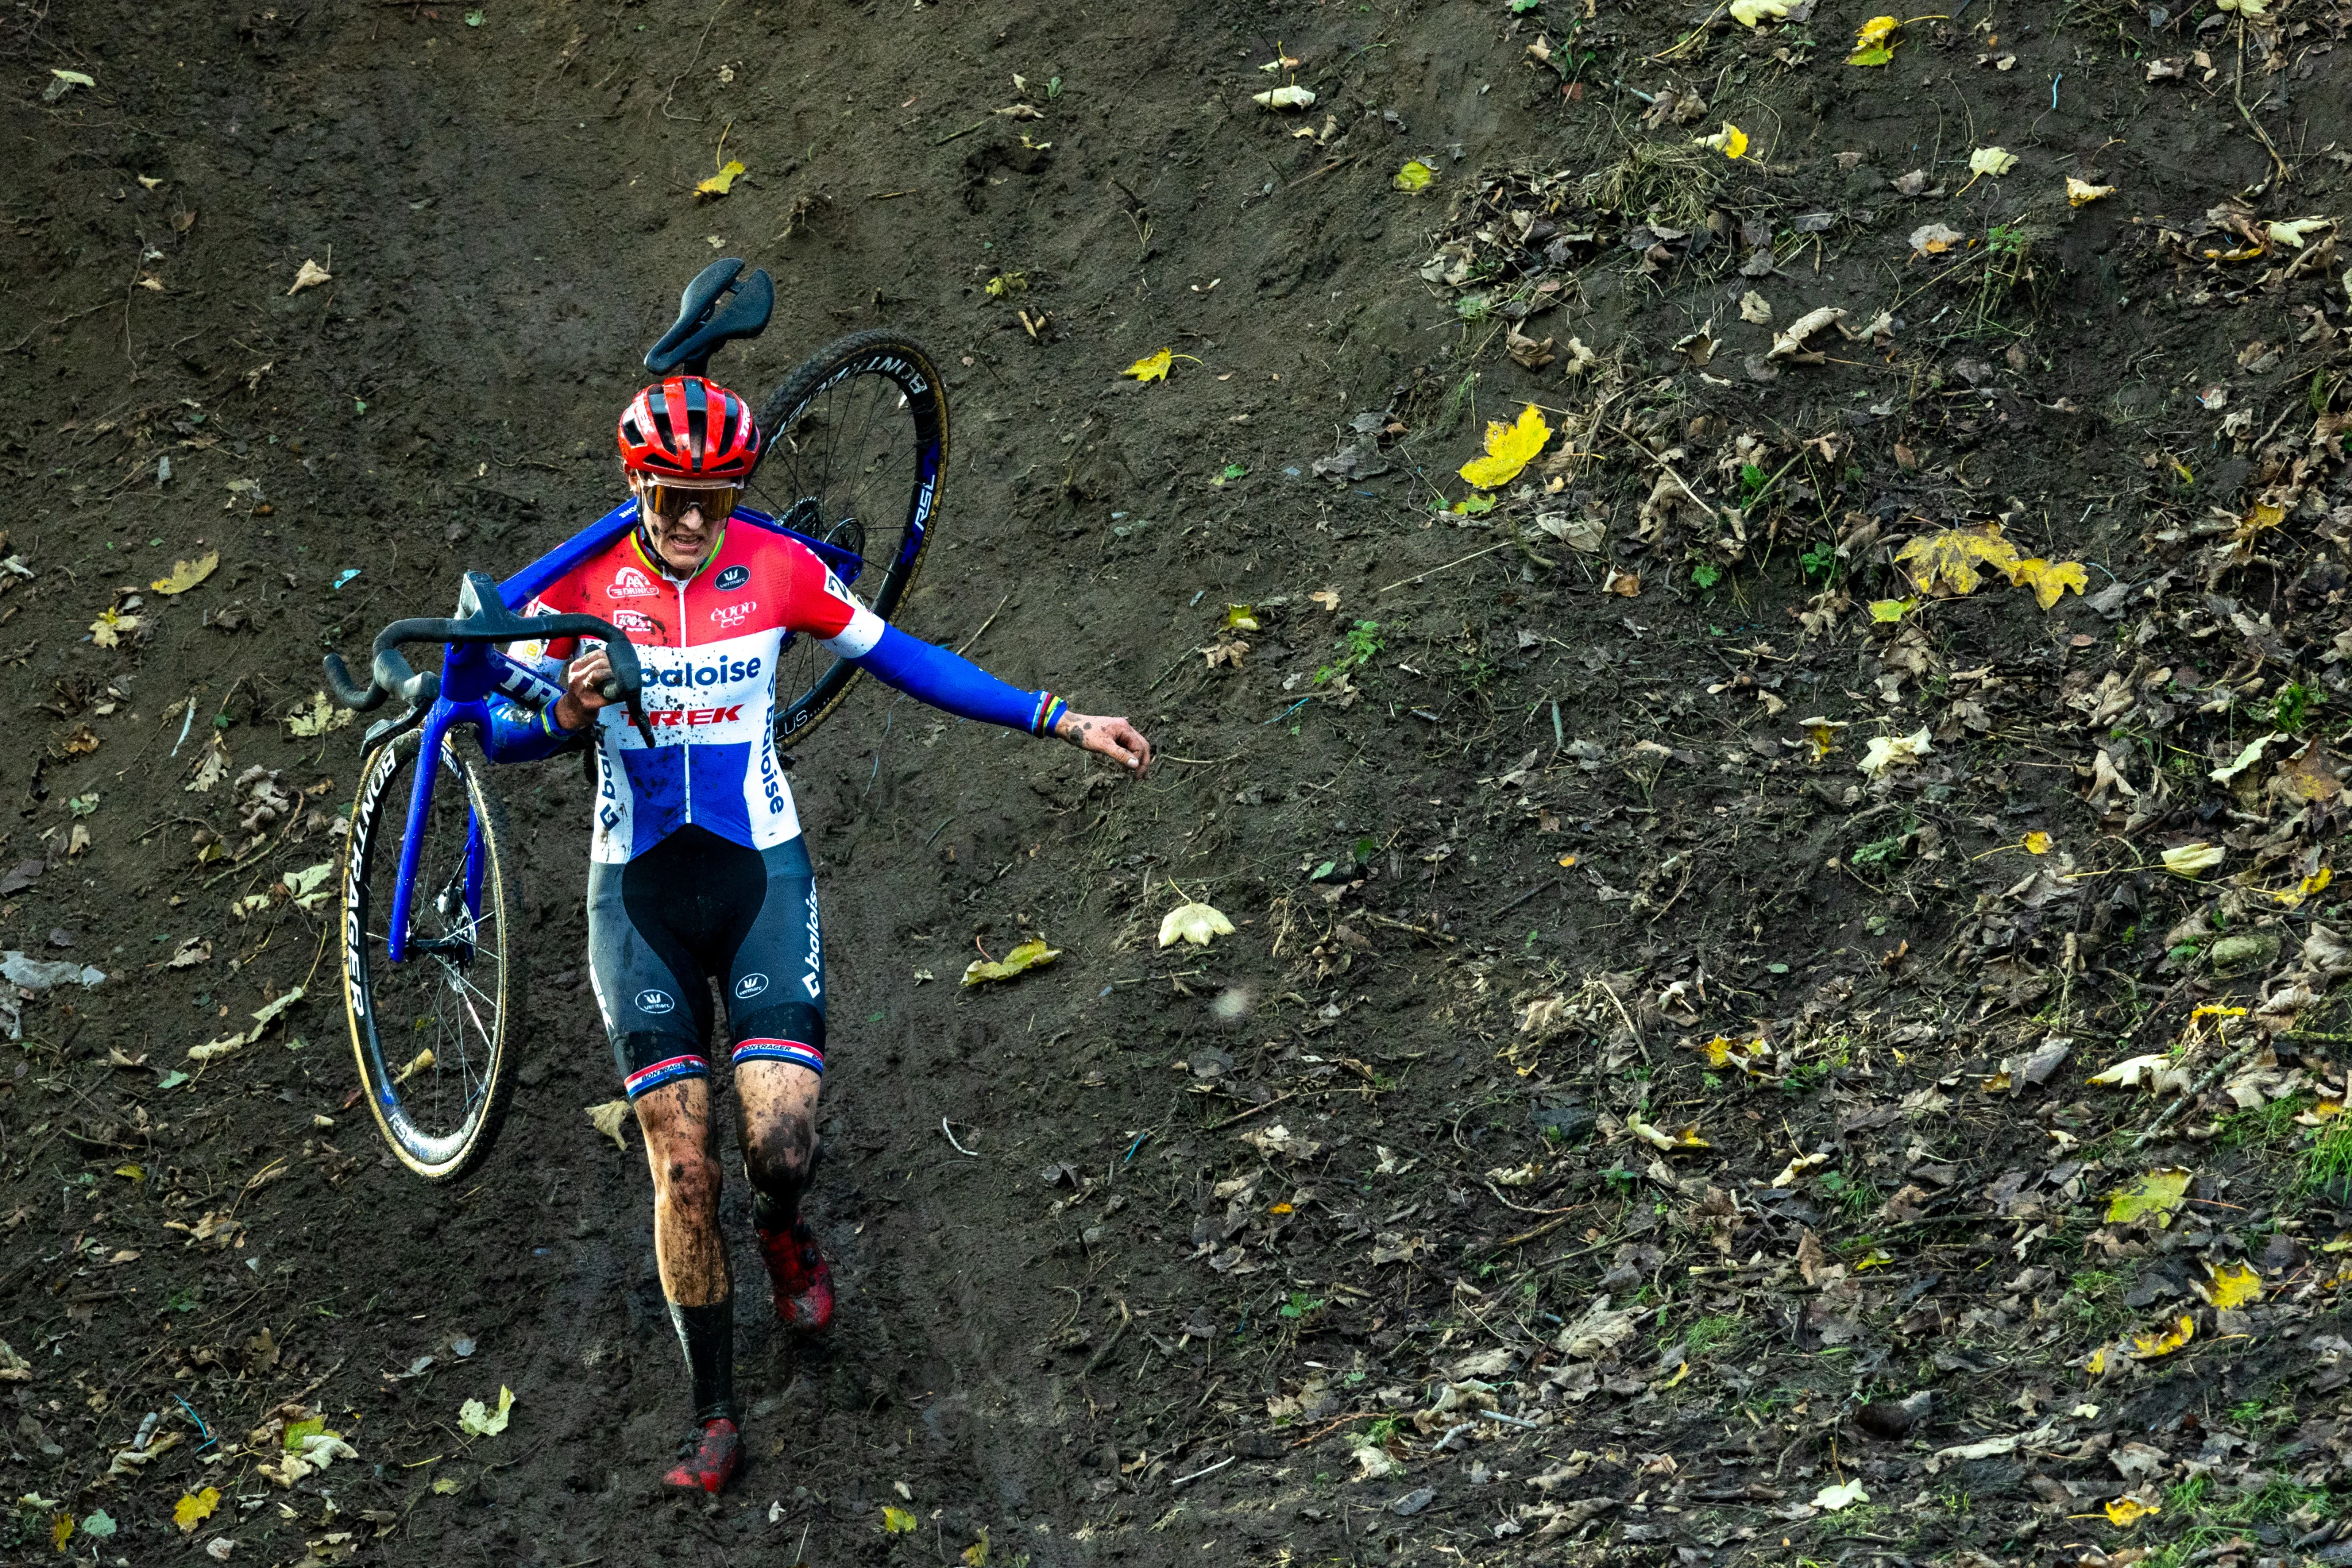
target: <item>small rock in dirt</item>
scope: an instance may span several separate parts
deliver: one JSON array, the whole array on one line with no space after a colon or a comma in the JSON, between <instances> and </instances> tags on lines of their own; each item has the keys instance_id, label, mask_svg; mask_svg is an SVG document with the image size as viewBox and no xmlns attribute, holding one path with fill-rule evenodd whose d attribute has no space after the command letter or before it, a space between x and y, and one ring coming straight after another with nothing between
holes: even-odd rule
<instances>
[{"instance_id":1,"label":"small rock in dirt","mask_svg":"<svg viewBox=\"0 0 2352 1568\"><path fill-rule=\"evenodd\" d=\"M2253 932L2223 937L2212 944L2210 954L2214 969L2225 972L2266 963L2277 954L2280 939L2273 932Z\"/></svg>"},{"instance_id":2,"label":"small rock in dirt","mask_svg":"<svg viewBox=\"0 0 2352 1568\"><path fill-rule=\"evenodd\" d=\"M48 934L49 945L59 948L70 948L75 945L76 938L72 932L63 928L52 928Z\"/></svg>"},{"instance_id":3,"label":"small rock in dirt","mask_svg":"<svg viewBox=\"0 0 2352 1568\"><path fill-rule=\"evenodd\" d=\"M1880 1401L1863 1405L1854 1412L1854 1423L1870 1435L1889 1440L1898 1440L1907 1436L1927 1414L1932 1402L1932 1391L1923 1390L1901 1401Z\"/></svg>"},{"instance_id":4,"label":"small rock in dirt","mask_svg":"<svg viewBox=\"0 0 2352 1568\"><path fill-rule=\"evenodd\" d=\"M1573 1104L1546 1106L1538 1104L1532 1109L1531 1119L1538 1130L1563 1143L1579 1143L1591 1133L1597 1124L1597 1113L1584 1107Z\"/></svg>"},{"instance_id":5,"label":"small rock in dirt","mask_svg":"<svg viewBox=\"0 0 2352 1568\"><path fill-rule=\"evenodd\" d=\"M37 858L20 862L0 879L0 897L11 896L30 887L47 869L47 862Z\"/></svg>"},{"instance_id":6,"label":"small rock in dirt","mask_svg":"<svg viewBox=\"0 0 2352 1568\"><path fill-rule=\"evenodd\" d=\"M1434 1489L1424 1487L1413 1490L1391 1501L1388 1506L1391 1512L1401 1517L1411 1517L1425 1510L1434 1500Z\"/></svg>"}]
</instances>

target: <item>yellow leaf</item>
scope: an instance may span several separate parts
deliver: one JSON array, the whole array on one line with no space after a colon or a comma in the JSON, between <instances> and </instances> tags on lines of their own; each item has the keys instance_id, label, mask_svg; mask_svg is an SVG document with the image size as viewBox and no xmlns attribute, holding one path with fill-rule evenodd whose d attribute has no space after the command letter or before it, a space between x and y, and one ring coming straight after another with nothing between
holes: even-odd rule
<instances>
[{"instance_id":1,"label":"yellow leaf","mask_svg":"<svg viewBox=\"0 0 2352 1568\"><path fill-rule=\"evenodd\" d=\"M1882 45L1858 50L1849 58L1849 65L1864 67L1874 67L1888 65L1893 58L1893 46Z\"/></svg>"},{"instance_id":2,"label":"yellow leaf","mask_svg":"<svg viewBox=\"0 0 2352 1568\"><path fill-rule=\"evenodd\" d=\"M1947 530L1915 539L1896 553L1897 563L1910 563L1912 578L1921 593L1933 593L1940 584L1957 595L1971 594L1982 584L1978 563L2013 574L2021 564L2011 543L2002 537L1999 523L1987 523L1980 528Z\"/></svg>"},{"instance_id":3,"label":"yellow leaf","mask_svg":"<svg viewBox=\"0 0 2352 1568\"><path fill-rule=\"evenodd\" d=\"M195 561L176 561L170 575L152 581L151 588L160 594L169 595L184 593L200 584L212 574L218 565L218 552L214 552Z\"/></svg>"},{"instance_id":4,"label":"yellow leaf","mask_svg":"<svg viewBox=\"0 0 2352 1568\"><path fill-rule=\"evenodd\" d=\"M1828 1163L1830 1155L1816 1153L1792 1157L1779 1175L1774 1178L1772 1185L1777 1188L1791 1187L1804 1176Z\"/></svg>"},{"instance_id":5,"label":"yellow leaf","mask_svg":"<svg viewBox=\"0 0 2352 1568\"><path fill-rule=\"evenodd\" d=\"M1394 188L1406 191L1420 191L1432 183L1435 171L1428 164L1419 160L1412 160L1405 163L1392 179Z\"/></svg>"},{"instance_id":6,"label":"yellow leaf","mask_svg":"<svg viewBox=\"0 0 2352 1568\"><path fill-rule=\"evenodd\" d=\"M2047 832L2037 830L2026 833L2021 839L2021 846L2028 853L2037 856L2046 855L2052 847L2052 839Z\"/></svg>"},{"instance_id":7,"label":"yellow leaf","mask_svg":"<svg viewBox=\"0 0 2352 1568\"><path fill-rule=\"evenodd\" d=\"M1933 753L1932 733L1925 726L1910 735L1874 737L1857 768L1874 780L1893 768L1916 765L1923 757Z\"/></svg>"},{"instance_id":8,"label":"yellow leaf","mask_svg":"<svg viewBox=\"0 0 2352 1568\"><path fill-rule=\"evenodd\" d=\"M1903 616L1916 606L1918 601L1911 597L1884 599L1871 602L1867 607L1874 621L1887 624L1898 623Z\"/></svg>"},{"instance_id":9,"label":"yellow leaf","mask_svg":"<svg viewBox=\"0 0 2352 1568\"><path fill-rule=\"evenodd\" d=\"M2191 1173L2187 1168L2171 1167L2153 1171L2113 1193L2105 1218L2111 1223L2132 1223L2152 1218L2159 1228L2169 1225L2173 1214L2182 1206Z\"/></svg>"},{"instance_id":10,"label":"yellow leaf","mask_svg":"<svg viewBox=\"0 0 2352 1568\"><path fill-rule=\"evenodd\" d=\"M625 1152L627 1146L621 1129L630 1114L631 1105L625 1097L583 1108L596 1132L613 1139L618 1148Z\"/></svg>"},{"instance_id":11,"label":"yellow leaf","mask_svg":"<svg viewBox=\"0 0 2352 1568\"><path fill-rule=\"evenodd\" d=\"M1675 1152L1710 1148L1711 1144L1699 1137L1696 1124L1687 1125L1671 1133L1649 1123L1638 1112L1629 1112L1625 1123L1628 1131L1663 1152Z\"/></svg>"},{"instance_id":12,"label":"yellow leaf","mask_svg":"<svg viewBox=\"0 0 2352 1568\"><path fill-rule=\"evenodd\" d=\"M2192 879L2218 866L2224 858L2224 852L2221 847L2199 841L2186 844L2164 850L2160 858L2166 869L2177 875Z\"/></svg>"},{"instance_id":13,"label":"yellow leaf","mask_svg":"<svg viewBox=\"0 0 2352 1568\"><path fill-rule=\"evenodd\" d=\"M1166 947L1181 940L1194 946L1206 946L1214 936L1231 934L1236 930L1230 919L1204 902L1189 902L1170 910L1160 926L1159 946Z\"/></svg>"},{"instance_id":14,"label":"yellow leaf","mask_svg":"<svg viewBox=\"0 0 2352 1568\"><path fill-rule=\"evenodd\" d=\"M1857 31L1853 53L1849 58L1849 64L1867 67L1885 66L1892 60L1896 41L1895 36L1899 22L1890 15L1869 18Z\"/></svg>"},{"instance_id":15,"label":"yellow leaf","mask_svg":"<svg viewBox=\"0 0 2352 1568\"><path fill-rule=\"evenodd\" d=\"M1253 606L1246 605L1229 605L1225 612L1223 625L1229 630L1255 632L1262 629Z\"/></svg>"},{"instance_id":16,"label":"yellow leaf","mask_svg":"<svg viewBox=\"0 0 2352 1568\"><path fill-rule=\"evenodd\" d=\"M1854 1268L1858 1272L1875 1268L1890 1266L1895 1260L1891 1256L1876 1248L1872 1248L1854 1263Z\"/></svg>"},{"instance_id":17,"label":"yellow leaf","mask_svg":"<svg viewBox=\"0 0 2352 1568\"><path fill-rule=\"evenodd\" d=\"M1972 175L1979 176L1988 175L1998 176L2004 174L2013 168L2018 162L2017 156L1998 146L1979 148L1971 153L1969 163Z\"/></svg>"},{"instance_id":18,"label":"yellow leaf","mask_svg":"<svg viewBox=\"0 0 2352 1568\"><path fill-rule=\"evenodd\" d=\"M184 1533L192 1533L200 1522L212 1515L217 1506L221 1495L216 1488L207 1487L199 1491L184 1495L174 1506L173 1515L176 1526Z\"/></svg>"},{"instance_id":19,"label":"yellow leaf","mask_svg":"<svg viewBox=\"0 0 2352 1568\"><path fill-rule=\"evenodd\" d=\"M2051 563L2039 557L2020 561L2011 571L2012 584L2030 584L2041 607L2047 610L2054 606L2069 586L2079 595L2087 590L2087 575L2084 565L2077 562Z\"/></svg>"},{"instance_id":20,"label":"yellow leaf","mask_svg":"<svg viewBox=\"0 0 2352 1568\"><path fill-rule=\"evenodd\" d=\"M2152 1360L2172 1353L2189 1342L2195 1333L2195 1322L2192 1317L2184 1313L2179 1317L2171 1328L2163 1331L2133 1336L2131 1354L2137 1360Z\"/></svg>"},{"instance_id":21,"label":"yellow leaf","mask_svg":"<svg viewBox=\"0 0 2352 1568\"><path fill-rule=\"evenodd\" d=\"M2116 186L2095 184L2070 175L2065 178L2065 188L2070 205L2078 207L2090 202L2101 199L2115 193Z\"/></svg>"},{"instance_id":22,"label":"yellow leaf","mask_svg":"<svg viewBox=\"0 0 2352 1568\"><path fill-rule=\"evenodd\" d=\"M1494 489L1514 479L1542 449L1551 432L1540 413L1532 404L1526 405L1517 422L1507 426L1497 420L1488 423L1485 438L1485 456L1467 462L1459 469L1460 478L1481 489Z\"/></svg>"},{"instance_id":23,"label":"yellow leaf","mask_svg":"<svg viewBox=\"0 0 2352 1568\"><path fill-rule=\"evenodd\" d=\"M1139 360L1119 374L1144 383L1167 379L1172 363L1172 353L1170 349L1164 348L1153 354Z\"/></svg>"},{"instance_id":24,"label":"yellow leaf","mask_svg":"<svg viewBox=\"0 0 2352 1568\"><path fill-rule=\"evenodd\" d=\"M2239 1262L2217 1268L2208 1264L2209 1278L2200 1288L2208 1301L2218 1310L2234 1309L2260 1300L2263 1290L2259 1277L2248 1265Z\"/></svg>"},{"instance_id":25,"label":"yellow leaf","mask_svg":"<svg viewBox=\"0 0 2352 1568\"><path fill-rule=\"evenodd\" d=\"M695 189L698 196L723 196L729 194L735 179L745 172L745 166L740 160L730 160L713 175L698 183Z\"/></svg>"},{"instance_id":26,"label":"yellow leaf","mask_svg":"<svg viewBox=\"0 0 2352 1568\"><path fill-rule=\"evenodd\" d=\"M299 705L287 721L289 733L297 738L315 738L349 725L356 716L354 710L339 708L331 702L324 691L316 691L307 703Z\"/></svg>"},{"instance_id":27,"label":"yellow leaf","mask_svg":"<svg viewBox=\"0 0 2352 1568\"><path fill-rule=\"evenodd\" d=\"M112 648L121 645L121 639L136 632L142 624L142 617L122 614L110 607L100 612L89 628L95 647Z\"/></svg>"},{"instance_id":28,"label":"yellow leaf","mask_svg":"<svg viewBox=\"0 0 2352 1568\"><path fill-rule=\"evenodd\" d=\"M66 1542L75 1531L75 1523L70 1514L59 1513L53 1521L49 1533L55 1551L63 1552Z\"/></svg>"},{"instance_id":29,"label":"yellow leaf","mask_svg":"<svg viewBox=\"0 0 2352 1568\"><path fill-rule=\"evenodd\" d=\"M892 1506L886 1505L883 1510L882 1531L887 1533L895 1534L913 1533L919 1527L919 1521L913 1512Z\"/></svg>"},{"instance_id":30,"label":"yellow leaf","mask_svg":"<svg viewBox=\"0 0 2352 1568\"><path fill-rule=\"evenodd\" d=\"M1050 949L1042 938L1034 938L1013 948L1002 961L975 961L967 965L961 983L968 986L988 982L1012 978L1032 968L1049 963L1060 956L1060 951Z\"/></svg>"},{"instance_id":31,"label":"yellow leaf","mask_svg":"<svg viewBox=\"0 0 2352 1568\"><path fill-rule=\"evenodd\" d=\"M146 1172L142 1166L135 1163L126 1163L114 1168L112 1174L137 1182L146 1179Z\"/></svg>"},{"instance_id":32,"label":"yellow leaf","mask_svg":"<svg viewBox=\"0 0 2352 1568\"><path fill-rule=\"evenodd\" d=\"M2283 907L2293 909L2326 889L2332 880L2332 868L2323 867L2315 872L2303 879L2294 889L2270 895Z\"/></svg>"},{"instance_id":33,"label":"yellow leaf","mask_svg":"<svg viewBox=\"0 0 2352 1568\"><path fill-rule=\"evenodd\" d=\"M990 1559L990 1545L987 1528L983 1526L979 1528L979 1539L961 1553L961 1558L966 1568L986 1568Z\"/></svg>"},{"instance_id":34,"label":"yellow leaf","mask_svg":"<svg viewBox=\"0 0 2352 1568\"><path fill-rule=\"evenodd\" d=\"M498 1435L507 1429L515 1398L509 1388L501 1385L496 1410L490 1411L482 1401L468 1399L461 1405L458 1420L460 1429L470 1435L483 1436Z\"/></svg>"},{"instance_id":35,"label":"yellow leaf","mask_svg":"<svg viewBox=\"0 0 2352 1568\"><path fill-rule=\"evenodd\" d=\"M2160 1513L2160 1504L2145 1503L2127 1494L2110 1500L2104 1504L2104 1510L2110 1523L2119 1528L2128 1527L2144 1518Z\"/></svg>"},{"instance_id":36,"label":"yellow leaf","mask_svg":"<svg viewBox=\"0 0 2352 1568\"><path fill-rule=\"evenodd\" d=\"M1694 139L1694 144L1720 152L1728 159L1737 160L1744 155L1749 145L1749 139L1744 131L1728 121L1724 121L1720 131L1713 135Z\"/></svg>"},{"instance_id":37,"label":"yellow leaf","mask_svg":"<svg viewBox=\"0 0 2352 1568\"><path fill-rule=\"evenodd\" d=\"M2089 1376L2095 1378L2104 1375L2106 1369L2106 1347L2102 1347L2091 1352L2084 1363L2084 1370Z\"/></svg>"},{"instance_id":38,"label":"yellow leaf","mask_svg":"<svg viewBox=\"0 0 2352 1568\"><path fill-rule=\"evenodd\" d=\"M1024 273L1016 271L991 277L986 282L985 290L989 297L1002 299L1025 291L1029 283Z\"/></svg>"},{"instance_id":39,"label":"yellow leaf","mask_svg":"<svg viewBox=\"0 0 2352 1568\"><path fill-rule=\"evenodd\" d=\"M1790 7L1787 0L1731 0L1728 10L1735 20L1752 29L1758 27L1766 20L1783 20L1788 16Z\"/></svg>"}]
</instances>

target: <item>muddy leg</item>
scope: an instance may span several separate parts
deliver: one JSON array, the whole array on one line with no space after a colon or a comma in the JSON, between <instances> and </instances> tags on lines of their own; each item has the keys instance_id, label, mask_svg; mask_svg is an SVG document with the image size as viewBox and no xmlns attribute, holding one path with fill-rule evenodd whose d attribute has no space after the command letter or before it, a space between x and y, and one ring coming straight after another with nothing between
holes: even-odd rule
<instances>
[{"instance_id":1,"label":"muddy leg","mask_svg":"<svg viewBox=\"0 0 2352 1568\"><path fill-rule=\"evenodd\" d=\"M800 1202L813 1173L817 1152L814 1116L822 1079L804 1067L758 1059L739 1064L735 1077L747 1178L753 1189L755 1223L762 1232L775 1233L790 1228L798 1218Z\"/></svg>"},{"instance_id":2,"label":"muddy leg","mask_svg":"<svg viewBox=\"0 0 2352 1568\"><path fill-rule=\"evenodd\" d=\"M698 1420L732 1417L733 1332L726 1255L717 1222L722 1175L711 1136L709 1079L697 1078L667 1084L642 1096L635 1104L656 1189L656 1249L662 1284L689 1370Z\"/></svg>"}]
</instances>

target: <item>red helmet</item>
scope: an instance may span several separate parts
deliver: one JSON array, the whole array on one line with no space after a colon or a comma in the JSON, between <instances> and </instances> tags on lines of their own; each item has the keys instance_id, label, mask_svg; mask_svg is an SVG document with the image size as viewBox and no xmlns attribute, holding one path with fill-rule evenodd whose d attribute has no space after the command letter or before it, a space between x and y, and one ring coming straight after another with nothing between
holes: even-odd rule
<instances>
[{"instance_id":1,"label":"red helmet","mask_svg":"<svg viewBox=\"0 0 2352 1568\"><path fill-rule=\"evenodd\" d=\"M700 376L678 374L641 391L619 419L617 447L628 470L674 479L741 482L753 471L762 444L750 405L737 395Z\"/></svg>"}]
</instances>

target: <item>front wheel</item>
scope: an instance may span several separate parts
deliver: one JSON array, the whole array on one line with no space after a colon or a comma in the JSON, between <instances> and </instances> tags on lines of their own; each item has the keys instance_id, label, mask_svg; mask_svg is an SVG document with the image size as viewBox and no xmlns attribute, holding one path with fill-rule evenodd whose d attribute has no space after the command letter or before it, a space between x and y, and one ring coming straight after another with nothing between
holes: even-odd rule
<instances>
[{"instance_id":1,"label":"front wheel","mask_svg":"<svg viewBox=\"0 0 2352 1568\"><path fill-rule=\"evenodd\" d=\"M511 1094L511 1076L507 1072L512 1007L524 993L520 952L510 952L509 920L520 903L503 810L488 786L488 765L469 732L452 732L442 741L411 894L404 962L390 962L387 928L423 735L413 730L375 749L365 760L352 810L343 885L342 921L344 995L362 1089L376 1123L401 1163L427 1180L451 1181L474 1167L488 1151Z\"/></svg>"},{"instance_id":2,"label":"front wheel","mask_svg":"<svg viewBox=\"0 0 2352 1568\"><path fill-rule=\"evenodd\" d=\"M764 450L751 490L780 523L848 553L858 564L840 574L885 622L894 620L914 580L939 504L947 455L947 405L942 382L926 350L911 340L887 330L868 330L835 340L797 368L770 395L758 417ZM786 742L804 734L837 709L858 673L856 667L806 638L796 638L781 656L776 684L778 737Z\"/></svg>"}]
</instances>

